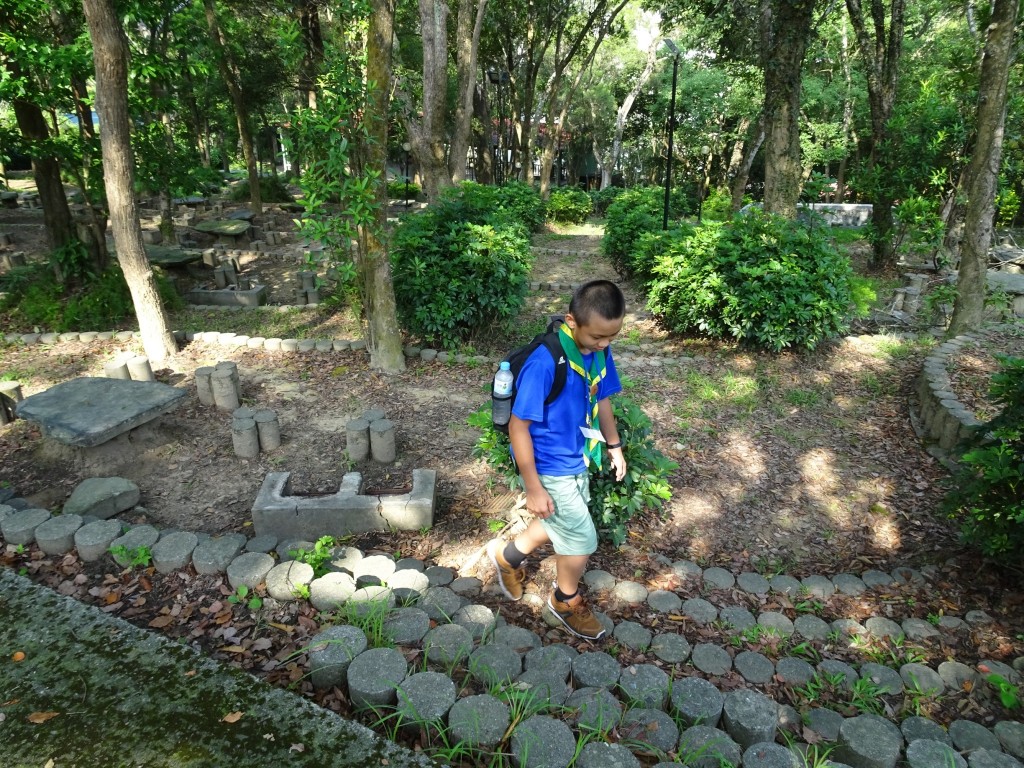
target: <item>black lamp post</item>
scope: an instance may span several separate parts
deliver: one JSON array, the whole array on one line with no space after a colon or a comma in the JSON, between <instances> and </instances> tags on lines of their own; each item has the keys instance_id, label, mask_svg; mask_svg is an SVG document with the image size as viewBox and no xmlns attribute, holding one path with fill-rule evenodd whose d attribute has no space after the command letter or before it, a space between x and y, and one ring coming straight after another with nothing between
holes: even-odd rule
<instances>
[{"instance_id":1,"label":"black lamp post","mask_svg":"<svg viewBox=\"0 0 1024 768\"><path fill-rule=\"evenodd\" d=\"M673 55L673 64L672 85L668 123L668 152L665 167L665 189L663 215L663 230L667 230L668 226L671 186L671 181L675 112L675 106L678 64L680 52L672 40L667 38L663 41Z\"/></svg>"},{"instance_id":2,"label":"black lamp post","mask_svg":"<svg viewBox=\"0 0 1024 768\"><path fill-rule=\"evenodd\" d=\"M410 168L410 158L411 144L407 141L402 144L405 155L404 178L405 176L405 206L409 207L410 203L409 192L410 186L409 188L410 180L409 176Z\"/></svg>"},{"instance_id":3,"label":"black lamp post","mask_svg":"<svg viewBox=\"0 0 1024 768\"><path fill-rule=\"evenodd\" d=\"M707 173L707 166L711 151L710 146L704 145L700 151L702 156L701 171L698 187L698 212L697 221L699 225L702 221L702 210L703 200L705 196Z\"/></svg>"}]
</instances>

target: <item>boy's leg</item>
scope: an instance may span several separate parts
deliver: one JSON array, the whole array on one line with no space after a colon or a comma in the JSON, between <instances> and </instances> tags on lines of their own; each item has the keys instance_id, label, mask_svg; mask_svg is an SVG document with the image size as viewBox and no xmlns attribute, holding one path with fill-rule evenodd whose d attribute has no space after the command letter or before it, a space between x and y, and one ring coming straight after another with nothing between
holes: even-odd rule
<instances>
[{"instance_id":1,"label":"boy's leg","mask_svg":"<svg viewBox=\"0 0 1024 768\"><path fill-rule=\"evenodd\" d=\"M525 571L522 565L525 558L539 546L550 541L548 534L538 519L534 519L523 533L514 542L506 544L501 538L492 540L487 546L487 553L497 572L499 586L507 598L514 600L521 599L524 591Z\"/></svg>"}]
</instances>

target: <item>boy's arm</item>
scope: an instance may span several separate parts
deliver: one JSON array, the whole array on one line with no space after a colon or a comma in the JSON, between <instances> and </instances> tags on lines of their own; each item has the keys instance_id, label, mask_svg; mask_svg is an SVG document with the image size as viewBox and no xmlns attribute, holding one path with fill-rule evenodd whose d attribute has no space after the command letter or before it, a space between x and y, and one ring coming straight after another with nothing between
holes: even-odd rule
<instances>
[{"instance_id":1,"label":"boy's arm","mask_svg":"<svg viewBox=\"0 0 1024 768\"><path fill-rule=\"evenodd\" d=\"M598 402L598 414L600 430L608 445L614 445L620 441L610 399L606 397ZM620 444L618 448L607 448L608 457L616 473L616 481L621 481L625 478L627 467L623 449Z\"/></svg>"},{"instance_id":2,"label":"boy's arm","mask_svg":"<svg viewBox=\"0 0 1024 768\"><path fill-rule=\"evenodd\" d=\"M528 511L542 520L554 514L554 505L550 496L541 484L535 462L532 439L529 430L530 423L512 413L509 424L509 435L517 465L526 490Z\"/></svg>"}]
</instances>

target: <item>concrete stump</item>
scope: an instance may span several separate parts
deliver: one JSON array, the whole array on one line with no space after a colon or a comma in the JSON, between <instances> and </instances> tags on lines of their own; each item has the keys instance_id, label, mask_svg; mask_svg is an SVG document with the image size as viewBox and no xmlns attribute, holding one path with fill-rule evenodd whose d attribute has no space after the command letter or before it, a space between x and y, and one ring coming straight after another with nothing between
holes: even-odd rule
<instances>
[{"instance_id":1,"label":"concrete stump","mask_svg":"<svg viewBox=\"0 0 1024 768\"><path fill-rule=\"evenodd\" d=\"M279 423L276 412L272 410L258 410L253 417L258 431L259 446L262 451L271 451L281 446L281 437Z\"/></svg>"},{"instance_id":2,"label":"concrete stump","mask_svg":"<svg viewBox=\"0 0 1024 768\"><path fill-rule=\"evenodd\" d=\"M210 381L214 402L217 408L233 411L240 406L238 394L229 369L219 368L214 370L210 377Z\"/></svg>"},{"instance_id":3,"label":"concrete stump","mask_svg":"<svg viewBox=\"0 0 1024 768\"><path fill-rule=\"evenodd\" d=\"M346 451L350 461L361 461L367 458L370 452L370 436L369 423L363 419L355 419L348 422L346 426Z\"/></svg>"},{"instance_id":4,"label":"concrete stump","mask_svg":"<svg viewBox=\"0 0 1024 768\"><path fill-rule=\"evenodd\" d=\"M0 425L7 424L13 422L16 417L15 413L16 403L21 402L23 398L22 394L21 385L13 381L7 381L5 382L0 382Z\"/></svg>"},{"instance_id":5,"label":"concrete stump","mask_svg":"<svg viewBox=\"0 0 1024 768\"><path fill-rule=\"evenodd\" d=\"M108 378L122 380L131 380L131 375L126 361L122 359L118 359L104 363L104 376Z\"/></svg>"},{"instance_id":6,"label":"concrete stump","mask_svg":"<svg viewBox=\"0 0 1024 768\"><path fill-rule=\"evenodd\" d=\"M294 297L293 301L294 305L299 306L305 306L307 302L307 293L303 288L299 288L294 290Z\"/></svg>"},{"instance_id":7,"label":"concrete stump","mask_svg":"<svg viewBox=\"0 0 1024 768\"><path fill-rule=\"evenodd\" d=\"M229 371L239 400L241 400L241 394L240 377L238 372L238 368L236 363L232 361L221 361L216 364L215 369L218 370L225 370Z\"/></svg>"},{"instance_id":8,"label":"concrete stump","mask_svg":"<svg viewBox=\"0 0 1024 768\"><path fill-rule=\"evenodd\" d=\"M302 285L302 290L307 291L315 290L315 283L316 273L312 271L304 271L306 270L298 272Z\"/></svg>"},{"instance_id":9,"label":"concrete stump","mask_svg":"<svg viewBox=\"0 0 1024 768\"><path fill-rule=\"evenodd\" d=\"M202 405L214 405L215 401L212 389L211 377L216 369L210 366L204 366L196 369L195 374L195 378L198 397Z\"/></svg>"},{"instance_id":10,"label":"concrete stump","mask_svg":"<svg viewBox=\"0 0 1024 768\"><path fill-rule=\"evenodd\" d=\"M131 379L137 381L155 381L154 373L147 357L143 356L137 356L127 360L127 366Z\"/></svg>"},{"instance_id":11,"label":"concrete stump","mask_svg":"<svg viewBox=\"0 0 1024 768\"><path fill-rule=\"evenodd\" d=\"M249 459L254 458L259 454L260 445L258 437L257 425L254 419L233 419L232 426L232 441L236 456Z\"/></svg>"},{"instance_id":12,"label":"concrete stump","mask_svg":"<svg viewBox=\"0 0 1024 768\"><path fill-rule=\"evenodd\" d=\"M369 432L371 451L374 460L384 464L394 462L396 458L395 433L394 423L387 419L379 419L369 424Z\"/></svg>"}]
</instances>

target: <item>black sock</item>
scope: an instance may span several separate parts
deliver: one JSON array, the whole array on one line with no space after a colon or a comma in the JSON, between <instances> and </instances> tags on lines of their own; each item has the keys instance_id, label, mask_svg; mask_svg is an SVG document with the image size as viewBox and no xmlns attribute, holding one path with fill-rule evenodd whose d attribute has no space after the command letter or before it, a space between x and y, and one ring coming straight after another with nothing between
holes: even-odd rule
<instances>
[{"instance_id":1,"label":"black sock","mask_svg":"<svg viewBox=\"0 0 1024 768\"><path fill-rule=\"evenodd\" d=\"M504 549L502 554L507 563L514 569L516 569L520 567L527 556L518 550L513 542L509 542Z\"/></svg>"},{"instance_id":2,"label":"black sock","mask_svg":"<svg viewBox=\"0 0 1024 768\"><path fill-rule=\"evenodd\" d=\"M560 590L556 585L554 592L554 596L557 601L565 603L575 598L579 593L578 589L571 594L567 595Z\"/></svg>"}]
</instances>

